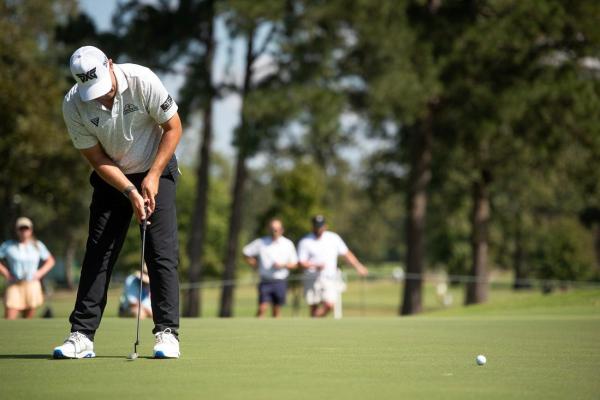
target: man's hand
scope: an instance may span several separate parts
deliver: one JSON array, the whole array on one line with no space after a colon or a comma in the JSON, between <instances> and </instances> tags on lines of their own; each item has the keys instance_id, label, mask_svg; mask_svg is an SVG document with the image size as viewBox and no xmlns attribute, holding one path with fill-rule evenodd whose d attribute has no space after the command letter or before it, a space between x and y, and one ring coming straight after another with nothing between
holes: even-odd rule
<instances>
[{"instance_id":1,"label":"man's hand","mask_svg":"<svg viewBox=\"0 0 600 400\"><path fill-rule=\"evenodd\" d=\"M160 176L150 173L148 173L142 182L141 187L143 199L146 204L148 204L148 211L150 215L154 212L156 203L155 201L155 197L158 193L159 187L159 182Z\"/></svg>"},{"instance_id":2,"label":"man's hand","mask_svg":"<svg viewBox=\"0 0 600 400\"><path fill-rule=\"evenodd\" d=\"M360 263L356 265L355 268L357 272L360 276L364 277L368 275L368 269L361 264Z\"/></svg>"},{"instance_id":3,"label":"man's hand","mask_svg":"<svg viewBox=\"0 0 600 400\"><path fill-rule=\"evenodd\" d=\"M137 190L132 190L129 194L129 199L132 205L133 210L136 218L139 224L141 224L143 220L147 218L145 211L145 203L144 199Z\"/></svg>"}]
</instances>

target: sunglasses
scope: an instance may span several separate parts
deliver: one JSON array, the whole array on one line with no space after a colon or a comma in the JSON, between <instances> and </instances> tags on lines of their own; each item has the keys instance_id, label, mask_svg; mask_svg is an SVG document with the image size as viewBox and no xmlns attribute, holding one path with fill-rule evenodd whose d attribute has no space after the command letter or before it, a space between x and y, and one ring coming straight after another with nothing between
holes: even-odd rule
<instances>
[{"instance_id":1,"label":"sunglasses","mask_svg":"<svg viewBox=\"0 0 600 400\"><path fill-rule=\"evenodd\" d=\"M27 226L19 226L21 227L16 228L20 231L30 230L31 228Z\"/></svg>"}]
</instances>

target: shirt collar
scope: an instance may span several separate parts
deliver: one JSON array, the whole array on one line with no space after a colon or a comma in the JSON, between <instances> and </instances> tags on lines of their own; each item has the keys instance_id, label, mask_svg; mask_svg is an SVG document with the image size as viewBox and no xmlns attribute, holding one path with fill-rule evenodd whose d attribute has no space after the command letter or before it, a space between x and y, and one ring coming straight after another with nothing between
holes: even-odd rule
<instances>
[{"instance_id":1,"label":"shirt collar","mask_svg":"<svg viewBox=\"0 0 600 400\"><path fill-rule=\"evenodd\" d=\"M117 88L118 92L122 94L124 91L128 89L128 83L124 73L123 72L117 64L113 64L113 68L115 75L115 76L117 83Z\"/></svg>"}]
</instances>

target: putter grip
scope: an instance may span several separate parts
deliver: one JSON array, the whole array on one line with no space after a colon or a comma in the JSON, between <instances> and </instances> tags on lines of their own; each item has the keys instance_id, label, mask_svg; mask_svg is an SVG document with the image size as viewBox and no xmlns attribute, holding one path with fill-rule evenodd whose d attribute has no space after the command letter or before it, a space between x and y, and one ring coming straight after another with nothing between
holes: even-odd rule
<instances>
[{"instance_id":1,"label":"putter grip","mask_svg":"<svg viewBox=\"0 0 600 400\"><path fill-rule=\"evenodd\" d=\"M146 203L144 206L145 217L146 216L143 220L142 218L142 227L145 231L147 225L148 219L148 206Z\"/></svg>"}]
</instances>

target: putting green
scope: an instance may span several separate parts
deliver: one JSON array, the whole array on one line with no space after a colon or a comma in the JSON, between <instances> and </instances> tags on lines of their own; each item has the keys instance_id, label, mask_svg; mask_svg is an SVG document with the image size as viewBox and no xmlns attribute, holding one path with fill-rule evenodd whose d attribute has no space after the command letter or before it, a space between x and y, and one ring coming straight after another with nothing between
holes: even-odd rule
<instances>
[{"instance_id":1,"label":"putting green","mask_svg":"<svg viewBox=\"0 0 600 400\"><path fill-rule=\"evenodd\" d=\"M482 316L390 318L371 318L335 320L286 319L278 320L230 319L183 319L181 328L182 358L178 360L148 360L152 347L151 323L143 320L139 360L127 361L134 339L136 321L106 317L96 337L95 348L98 358L79 360L51 360L49 356L54 345L58 344L67 332L67 319L19 321L0 321L0 399L58 399L79 397L90 399L148 398L191 399L397 399L401 398L486 399L534 399L597 398L600 391L600 315L553 315ZM485 354L489 362L484 366L476 366L476 354Z\"/></svg>"}]
</instances>

